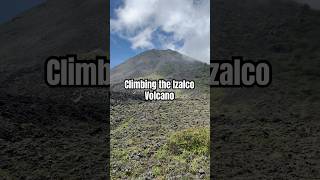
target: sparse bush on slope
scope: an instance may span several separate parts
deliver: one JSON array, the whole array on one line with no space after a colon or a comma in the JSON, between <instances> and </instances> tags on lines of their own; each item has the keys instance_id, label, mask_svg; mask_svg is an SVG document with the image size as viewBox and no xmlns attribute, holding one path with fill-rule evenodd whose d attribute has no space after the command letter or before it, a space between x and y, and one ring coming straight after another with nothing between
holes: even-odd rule
<instances>
[{"instance_id":1,"label":"sparse bush on slope","mask_svg":"<svg viewBox=\"0 0 320 180\"><path fill-rule=\"evenodd\" d=\"M208 172L209 166L209 149L210 135L208 127L198 127L196 128L191 128L175 132L168 137L166 145L162 148L156 153L156 158L163 164L167 164L167 166L163 166L159 165L153 167L153 172L155 176L160 175L181 174L191 174L185 177L191 177L209 179L209 174L205 174L205 172Z\"/></svg>"},{"instance_id":2,"label":"sparse bush on slope","mask_svg":"<svg viewBox=\"0 0 320 180\"><path fill-rule=\"evenodd\" d=\"M205 155L209 153L209 129L207 128L192 128L180 131L174 133L169 137L167 145L169 152L175 155L177 155L181 154L186 151L190 152L194 154Z\"/></svg>"}]
</instances>

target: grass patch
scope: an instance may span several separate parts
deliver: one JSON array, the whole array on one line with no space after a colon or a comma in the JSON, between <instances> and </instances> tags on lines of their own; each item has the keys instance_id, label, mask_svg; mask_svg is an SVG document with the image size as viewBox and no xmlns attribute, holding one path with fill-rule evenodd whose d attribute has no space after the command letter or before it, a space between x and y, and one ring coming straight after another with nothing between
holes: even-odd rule
<instances>
[{"instance_id":1,"label":"grass patch","mask_svg":"<svg viewBox=\"0 0 320 180\"><path fill-rule=\"evenodd\" d=\"M118 133L120 133L127 129L129 126L134 120L133 118L130 118L128 119L118 126L116 129L112 130L112 132L113 134Z\"/></svg>"},{"instance_id":2,"label":"grass patch","mask_svg":"<svg viewBox=\"0 0 320 180\"><path fill-rule=\"evenodd\" d=\"M158 176L162 175L162 168L159 166L154 166L152 169L152 173L156 176Z\"/></svg>"},{"instance_id":3,"label":"grass patch","mask_svg":"<svg viewBox=\"0 0 320 180\"><path fill-rule=\"evenodd\" d=\"M170 173L183 175L189 173L196 176L200 169L205 170L206 174L205 179L209 179L209 146L210 140L209 127L206 128L202 127L200 128L191 128L176 132L168 136L166 144L156 152L155 157L159 162L159 166L157 166L153 167L153 174L157 177L170 174ZM160 166L162 164L166 164L166 166Z\"/></svg>"},{"instance_id":4,"label":"grass patch","mask_svg":"<svg viewBox=\"0 0 320 180\"><path fill-rule=\"evenodd\" d=\"M209 153L209 129L207 128L191 128L185 130L174 133L168 138L167 146L168 150L171 154L177 155L182 154L185 152L189 152L196 155L204 155Z\"/></svg>"}]
</instances>

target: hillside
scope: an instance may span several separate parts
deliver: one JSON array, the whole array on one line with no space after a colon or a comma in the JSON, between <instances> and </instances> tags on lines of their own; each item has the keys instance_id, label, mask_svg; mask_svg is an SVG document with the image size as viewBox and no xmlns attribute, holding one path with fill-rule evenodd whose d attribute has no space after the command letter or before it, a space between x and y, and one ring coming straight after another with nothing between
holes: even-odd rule
<instances>
[{"instance_id":1,"label":"hillside","mask_svg":"<svg viewBox=\"0 0 320 180\"><path fill-rule=\"evenodd\" d=\"M148 50L131 58L130 58L123 63L111 69L111 91L120 93L124 91L123 85L125 79L145 79L156 80L160 79L173 80L171 79L180 80L195 80L197 88L196 89L202 93L208 92L208 76L209 65L172 50L158 50L154 49L152 50ZM138 92L136 91L130 91L133 92Z\"/></svg>"},{"instance_id":2,"label":"hillside","mask_svg":"<svg viewBox=\"0 0 320 180\"><path fill-rule=\"evenodd\" d=\"M171 50L149 50L129 59L111 70L111 176L115 179L179 179L183 178L196 179L209 179L209 87L208 83L209 73L209 65L196 60ZM158 80L158 79L195 80L195 89L176 92L177 98L173 101L156 101L150 102L144 100L144 96L138 91L132 90L125 90L123 80L126 79L147 79Z\"/></svg>"},{"instance_id":3,"label":"hillside","mask_svg":"<svg viewBox=\"0 0 320 180\"><path fill-rule=\"evenodd\" d=\"M108 107L108 89L96 89L84 88L80 89L68 88L50 88L45 84L44 75L44 63L49 56L76 53L83 57L99 55L106 55L105 50L108 46L107 33L107 2L103 0L48 0L48 1L25 12L10 21L0 25L0 128L0 178L5 179L65 179L85 177L91 179L104 178L108 175L105 170L108 159L108 144L106 138L108 122L105 121Z\"/></svg>"},{"instance_id":4,"label":"hillside","mask_svg":"<svg viewBox=\"0 0 320 180\"><path fill-rule=\"evenodd\" d=\"M233 55L241 55L248 59L265 59L271 63L273 70L273 82L268 88L255 88L211 89L211 113L212 151L211 162L212 170L211 174L214 179L232 179L236 178L255 179L313 179L320 177L319 167L320 163L318 154L320 151L319 147L320 143L317 139L320 131L319 112L320 76L319 72L320 64L320 47L319 43L320 33L320 11L310 9L309 6L290 1L263 0L259 1L241 0L216 0L213 5L213 25L214 29L213 38L213 59L229 58Z\"/></svg>"},{"instance_id":5,"label":"hillside","mask_svg":"<svg viewBox=\"0 0 320 180\"><path fill-rule=\"evenodd\" d=\"M151 76L156 74L166 79L192 79L196 78L201 77L204 69L209 67L206 64L187 56L175 51L169 49L167 50L157 50L153 49L144 52L127 60L123 63L115 67L111 71L111 83L115 84L121 82L126 79Z\"/></svg>"},{"instance_id":6,"label":"hillside","mask_svg":"<svg viewBox=\"0 0 320 180\"><path fill-rule=\"evenodd\" d=\"M0 52L1 74L0 81L1 87L7 88L7 91L13 93L21 93L16 90L23 88L23 93L26 93L32 86L33 88L29 94L46 94L49 89L41 86L39 82L43 83L43 71L44 61L50 56L54 55L81 54L90 52L98 49L105 52L108 45L106 15L105 17L107 4L104 0L80 0L82 1L72 0L67 1L59 0L50 0L45 3L35 7L30 10L23 13L10 21L0 25Z\"/></svg>"}]
</instances>

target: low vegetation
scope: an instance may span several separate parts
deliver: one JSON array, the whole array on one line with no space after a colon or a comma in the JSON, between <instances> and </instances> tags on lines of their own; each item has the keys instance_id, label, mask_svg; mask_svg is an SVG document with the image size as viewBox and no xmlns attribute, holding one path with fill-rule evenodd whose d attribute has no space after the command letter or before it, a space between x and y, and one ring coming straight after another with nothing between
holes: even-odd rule
<instances>
[{"instance_id":1,"label":"low vegetation","mask_svg":"<svg viewBox=\"0 0 320 180\"><path fill-rule=\"evenodd\" d=\"M209 179L209 174L205 173L209 171L209 139L210 135L208 126L205 128L202 127L198 128L191 128L179 131L173 133L168 137L166 145L161 148L156 154L156 159L158 159L161 164L168 164L168 166L161 166L161 165L153 167L153 172L155 176L163 174L170 174L174 173L179 174L183 174L183 172L186 172L185 177L194 177L206 179ZM183 177L183 175L180 176Z\"/></svg>"}]
</instances>

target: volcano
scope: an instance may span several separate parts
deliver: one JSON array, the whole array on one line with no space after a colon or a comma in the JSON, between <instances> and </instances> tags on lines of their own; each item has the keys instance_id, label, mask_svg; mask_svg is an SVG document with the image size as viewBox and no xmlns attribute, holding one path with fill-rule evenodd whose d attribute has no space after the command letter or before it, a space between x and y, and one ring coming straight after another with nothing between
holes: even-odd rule
<instances>
[{"instance_id":1,"label":"volcano","mask_svg":"<svg viewBox=\"0 0 320 180\"><path fill-rule=\"evenodd\" d=\"M182 79L180 78L192 79L201 75L199 74L207 71L208 65L204 63L175 51L169 49L165 50L160 50L152 49L154 50L149 50L130 58L123 63L111 69L111 83L117 83L122 81L126 79L151 76L152 75L156 75L160 76L166 79L171 78Z\"/></svg>"}]
</instances>

